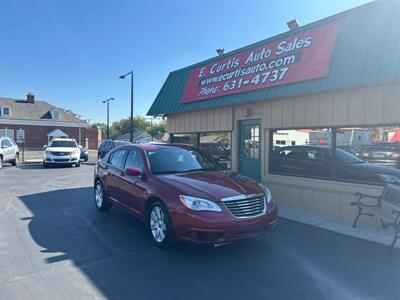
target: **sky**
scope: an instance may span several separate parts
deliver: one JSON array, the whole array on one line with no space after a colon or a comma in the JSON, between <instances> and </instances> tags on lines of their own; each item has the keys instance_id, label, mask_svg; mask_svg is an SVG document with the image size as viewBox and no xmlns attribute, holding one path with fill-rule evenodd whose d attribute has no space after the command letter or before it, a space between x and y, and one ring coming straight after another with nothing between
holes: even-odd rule
<instances>
[{"instance_id":1,"label":"sky","mask_svg":"<svg viewBox=\"0 0 400 300\"><path fill-rule=\"evenodd\" d=\"M115 121L128 116L130 112L130 81L118 79L120 75L134 70L134 114L145 116L168 75L172 71L215 56L217 48L223 48L227 52L287 31L286 22L294 18L303 25L371 1L363 0L268 0L263 1L239 0L148 1L120 0L44 0L4 1L0 3L0 97L25 98L28 91L34 93L37 99L47 101L56 106L70 109L92 123L106 121L106 105L101 101L111 97L116 99L110 103L110 120Z\"/></svg>"}]
</instances>

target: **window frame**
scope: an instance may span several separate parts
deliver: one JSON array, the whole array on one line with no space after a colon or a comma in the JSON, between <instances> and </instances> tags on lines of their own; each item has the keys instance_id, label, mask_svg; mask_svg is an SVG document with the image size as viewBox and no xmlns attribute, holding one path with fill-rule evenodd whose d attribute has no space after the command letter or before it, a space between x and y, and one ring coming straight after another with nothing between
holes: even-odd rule
<instances>
[{"instance_id":1,"label":"window frame","mask_svg":"<svg viewBox=\"0 0 400 300\"><path fill-rule=\"evenodd\" d=\"M142 160L143 168L141 168L142 172L147 171L147 166L146 168L147 163L146 159L143 154L143 151L138 148L130 148L132 149L127 149L128 151L125 157L124 163L123 167L125 171L127 168L126 164L128 160L128 157L131 152L136 152ZM138 167L133 167L136 168Z\"/></svg>"},{"instance_id":2,"label":"window frame","mask_svg":"<svg viewBox=\"0 0 400 300\"><path fill-rule=\"evenodd\" d=\"M51 116L53 120L59 120L60 118L60 110L58 109L55 109L51 110ZM57 113L57 118L55 114L55 113Z\"/></svg>"},{"instance_id":3,"label":"window frame","mask_svg":"<svg viewBox=\"0 0 400 300\"><path fill-rule=\"evenodd\" d=\"M271 175L287 176L300 178L304 178L336 182L351 183L367 185L378 186L383 186L386 184L377 182L377 183L359 180L349 180L338 178L336 175L336 169L338 165L336 155L336 149L338 148L337 141L337 134L339 129L349 127L349 125L335 126L325 126L321 125L321 126L304 127L276 128L271 128L267 129L269 136L268 140L269 144L268 151L268 174ZM281 130L319 129L323 128L331 130L331 143L330 147L331 155L331 176L328 178L324 177L310 176L305 174L303 175L284 173L276 172L272 171L272 164L273 158L272 154L273 144L273 136L274 132ZM356 128L366 128L393 127L400 127L400 125L391 123L392 124L368 125L360 125Z\"/></svg>"},{"instance_id":4,"label":"window frame","mask_svg":"<svg viewBox=\"0 0 400 300\"><path fill-rule=\"evenodd\" d=\"M120 149L117 149L111 152L106 163L112 167L122 170L124 170L124 168L126 161L127 154L129 153L129 149L124 148ZM119 166L112 164L111 161L115 153L119 151L125 151L126 153L124 155L122 163L122 168Z\"/></svg>"},{"instance_id":5,"label":"window frame","mask_svg":"<svg viewBox=\"0 0 400 300\"><path fill-rule=\"evenodd\" d=\"M0 105L0 117L6 118L10 118L12 113L12 110L10 106L6 105L2 105L1 107ZM4 109L8 109L8 114L4 114Z\"/></svg>"}]
</instances>

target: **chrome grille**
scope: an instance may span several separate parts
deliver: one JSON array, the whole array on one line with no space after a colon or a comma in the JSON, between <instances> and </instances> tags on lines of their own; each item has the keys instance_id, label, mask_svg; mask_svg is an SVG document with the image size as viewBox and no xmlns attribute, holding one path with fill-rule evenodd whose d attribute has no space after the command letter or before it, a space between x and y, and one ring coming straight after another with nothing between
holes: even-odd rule
<instances>
[{"instance_id":1,"label":"chrome grille","mask_svg":"<svg viewBox=\"0 0 400 300\"><path fill-rule=\"evenodd\" d=\"M66 156L71 155L71 152L51 152L52 155L57 156Z\"/></svg>"},{"instance_id":2,"label":"chrome grille","mask_svg":"<svg viewBox=\"0 0 400 300\"><path fill-rule=\"evenodd\" d=\"M253 194L251 195L244 195L226 198L222 199L222 200L225 205L234 216L239 218L252 217L260 215L265 213L266 204L264 194Z\"/></svg>"}]
</instances>

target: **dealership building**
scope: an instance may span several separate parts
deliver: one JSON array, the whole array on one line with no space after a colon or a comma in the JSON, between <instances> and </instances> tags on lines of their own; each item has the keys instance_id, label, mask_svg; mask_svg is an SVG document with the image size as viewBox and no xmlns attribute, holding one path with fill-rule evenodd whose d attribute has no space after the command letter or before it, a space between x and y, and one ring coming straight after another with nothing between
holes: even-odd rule
<instances>
[{"instance_id":1,"label":"dealership building","mask_svg":"<svg viewBox=\"0 0 400 300\"><path fill-rule=\"evenodd\" d=\"M396 167L400 154L397 150L400 124L400 5L394 1L376 1L301 27L293 25L289 31L253 44L170 73L149 111L149 115L167 117L171 142L190 143L208 151L234 171L265 183L271 188L275 201L290 206L351 219L357 213L350 203L355 200L357 192L379 194L385 182L400 182L400 171ZM372 147L383 148L373 152ZM224 155L218 155L218 151L223 151Z\"/></svg>"}]
</instances>

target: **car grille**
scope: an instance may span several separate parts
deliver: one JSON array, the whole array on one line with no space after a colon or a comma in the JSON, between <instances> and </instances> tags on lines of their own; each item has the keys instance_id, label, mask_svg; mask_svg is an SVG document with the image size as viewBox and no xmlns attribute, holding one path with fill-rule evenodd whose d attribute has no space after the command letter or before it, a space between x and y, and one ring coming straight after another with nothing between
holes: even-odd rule
<instances>
[{"instance_id":1,"label":"car grille","mask_svg":"<svg viewBox=\"0 0 400 300\"><path fill-rule=\"evenodd\" d=\"M255 194L251 195L244 195L235 197L231 197L222 199L222 200L225 205L234 216L239 218L252 217L260 215L265 212L265 198L263 194Z\"/></svg>"},{"instance_id":2,"label":"car grille","mask_svg":"<svg viewBox=\"0 0 400 300\"><path fill-rule=\"evenodd\" d=\"M54 161L59 162L67 162L71 160L67 159L53 159Z\"/></svg>"},{"instance_id":3,"label":"car grille","mask_svg":"<svg viewBox=\"0 0 400 300\"><path fill-rule=\"evenodd\" d=\"M52 155L57 156L64 156L71 155L71 152L51 152Z\"/></svg>"}]
</instances>

